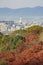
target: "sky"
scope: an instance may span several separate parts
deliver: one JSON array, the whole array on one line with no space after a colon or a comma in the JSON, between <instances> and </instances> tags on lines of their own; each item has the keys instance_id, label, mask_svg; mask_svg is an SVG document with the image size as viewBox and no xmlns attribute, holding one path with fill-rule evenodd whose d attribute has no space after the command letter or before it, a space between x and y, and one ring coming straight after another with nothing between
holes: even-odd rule
<instances>
[{"instance_id":1,"label":"sky","mask_svg":"<svg viewBox=\"0 0 43 65\"><path fill-rule=\"evenodd\" d=\"M0 8L1 8L5 7L14 9L19 8L30 7L43 6L43 0L0 0Z\"/></svg>"}]
</instances>

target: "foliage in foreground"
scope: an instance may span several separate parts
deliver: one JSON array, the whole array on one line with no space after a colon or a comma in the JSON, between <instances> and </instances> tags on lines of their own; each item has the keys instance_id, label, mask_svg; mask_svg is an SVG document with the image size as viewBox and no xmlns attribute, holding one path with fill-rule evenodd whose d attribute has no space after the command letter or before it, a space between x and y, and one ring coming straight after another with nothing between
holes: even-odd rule
<instances>
[{"instance_id":1,"label":"foliage in foreground","mask_svg":"<svg viewBox=\"0 0 43 65\"><path fill-rule=\"evenodd\" d=\"M39 34L43 31L43 27L36 25L38 26L33 25L35 26L32 26L28 28L27 28L24 30L18 30L13 32L9 35L2 35L4 34L0 33L0 51L12 50L16 50L14 49L19 48L17 47L25 42L25 37L27 33L27 36L30 32L34 33L33 32L36 34L41 35Z\"/></svg>"}]
</instances>

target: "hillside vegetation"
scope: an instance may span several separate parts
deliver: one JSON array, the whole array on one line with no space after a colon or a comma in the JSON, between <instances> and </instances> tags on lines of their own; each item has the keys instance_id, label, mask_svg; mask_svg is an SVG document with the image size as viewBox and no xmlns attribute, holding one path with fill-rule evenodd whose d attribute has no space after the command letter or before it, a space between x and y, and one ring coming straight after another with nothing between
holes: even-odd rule
<instances>
[{"instance_id":1,"label":"hillside vegetation","mask_svg":"<svg viewBox=\"0 0 43 65\"><path fill-rule=\"evenodd\" d=\"M36 25L38 26L35 25L33 26L32 26L23 30L19 30L15 31L8 35L3 35L1 32L0 35L0 65L43 65L43 27Z\"/></svg>"},{"instance_id":2,"label":"hillside vegetation","mask_svg":"<svg viewBox=\"0 0 43 65\"><path fill-rule=\"evenodd\" d=\"M19 46L19 44L21 44L24 43L26 41L25 38L27 36L29 37L29 35L33 35L32 33L34 33L34 35L39 35L40 36L40 40L42 40L43 41L43 27L40 26L32 26L28 28L23 30L18 30L11 33L10 35L4 35L2 33L0 33L0 51L4 51L4 50L6 51L6 50L15 50ZM30 34L31 33L31 34Z\"/></svg>"}]
</instances>

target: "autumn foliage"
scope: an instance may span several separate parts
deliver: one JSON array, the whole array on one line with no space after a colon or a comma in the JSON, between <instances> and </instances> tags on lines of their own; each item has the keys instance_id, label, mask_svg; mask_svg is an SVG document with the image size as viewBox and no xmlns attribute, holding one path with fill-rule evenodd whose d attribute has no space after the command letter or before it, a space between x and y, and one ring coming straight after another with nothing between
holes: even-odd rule
<instances>
[{"instance_id":1,"label":"autumn foliage","mask_svg":"<svg viewBox=\"0 0 43 65\"><path fill-rule=\"evenodd\" d=\"M36 31L37 33L33 32L34 29L33 28L32 32L30 32L24 35L25 36L19 35L14 36L16 37L12 37L8 35L9 36L5 36L2 38L3 35L1 33L0 40L1 41L2 39L2 42L0 42L0 60L0 65L43 65L43 39L42 41L40 40L39 39L40 35L39 37L40 34L36 34L39 33ZM3 43L3 47L1 46L2 44L1 43ZM39 27L38 30L40 30ZM36 29L36 27L34 28ZM23 31L22 30L22 32L23 32Z\"/></svg>"}]
</instances>

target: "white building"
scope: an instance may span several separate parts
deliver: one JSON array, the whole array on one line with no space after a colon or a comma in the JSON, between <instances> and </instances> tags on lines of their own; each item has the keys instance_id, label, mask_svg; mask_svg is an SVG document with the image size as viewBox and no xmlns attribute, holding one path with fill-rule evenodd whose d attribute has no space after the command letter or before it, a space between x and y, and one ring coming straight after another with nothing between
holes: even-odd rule
<instances>
[{"instance_id":1,"label":"white building","mask_svg":"<svg viewBox=\"0 0 43 65\"><path fill-rule=\"evenodd\" d=\"M0 23L0 32L8 31L7 30L7 25L4 23Z\"/></svg>"},{"instance_id":2,"label":"white building","mask_svg":"<svg viewBox=\"0 0 43 65\"><path fill-rule=\"evenodd\" d=\"M11 28L11 32L16 30L16 26L13 24Z\"/></svg>"}]
</instances>

